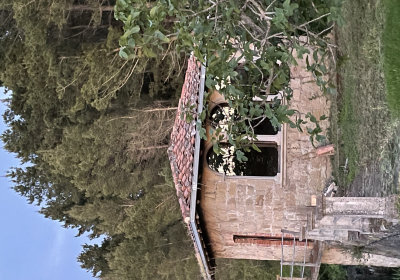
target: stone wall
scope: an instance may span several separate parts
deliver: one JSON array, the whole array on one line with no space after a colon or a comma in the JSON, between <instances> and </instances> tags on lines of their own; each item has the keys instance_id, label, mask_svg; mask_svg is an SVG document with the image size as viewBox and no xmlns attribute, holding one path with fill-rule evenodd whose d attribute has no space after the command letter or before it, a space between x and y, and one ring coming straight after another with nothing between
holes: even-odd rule
<instances>
[{"instance_id":1,"label":"stone wall","mask_svg":"<svg viewBox=\"0 0 400 280\"><path fill-rule=\"evenodd\" d=\"M323 263L331 264L354 265L358 265L358 264L375 266L392 267L400 267L400 259L396 258L387 257L382 255L372 254L362 254L362 257L359 259L355 259L353 255L348 251L346 252L342 250L332 248L325 250L322 259Z\"/></svg>"},{"instance_id":2,"label":"stone wall","mask_svg":"<svg viewBox=\"0 0 400 280\"><path fill-rule=\"evenodd\" d=\"M285 125L282 128L282 149L281 158L282 178L265 177L261 178L241 177L229 177L215 172L208 167L206 157L209 149L212 149L212 143L208 142L203 143L201 182L199 194L200 204L199 211L203 232L208 238L213 257L218 258L225 258L275 260L281 260L281 247L265 243L255 244L234 243L234 235L256 237L281 238L281 229L299 232L302 226L307 226L307 214L314 211L310 206L311 196L321 193L331 175L331 167L329 157L316 157L316 149L312 145L307 134L302 133ZM329 101L321 94L312 77L305 69L306 65L305 60L300 60L297 66L291 66L291 86L294 92L289 106L299 111L303 119L305 114L309 112L318 118L323 115L329 116ZM329 250L322 260L327 263L335 263L358 264L357 260L349 258L342 258L343 252L335 250ZM306 246L297 246L295 261L303 261ZM292 260L293 254L293 246L289 243L284 248L285 260ZM224 100L217 92L211 95L211 103L219 103ZM329 123L327 119L319 124L325 133ZM307 249L306 262L311 260L311 250ZM378 266L382 260L376 257L371 259L370 263L375 261ZM284 237L290 238L291 234ZM210 127L208 123L207 132Z\"/></svg>"}]
</instances>

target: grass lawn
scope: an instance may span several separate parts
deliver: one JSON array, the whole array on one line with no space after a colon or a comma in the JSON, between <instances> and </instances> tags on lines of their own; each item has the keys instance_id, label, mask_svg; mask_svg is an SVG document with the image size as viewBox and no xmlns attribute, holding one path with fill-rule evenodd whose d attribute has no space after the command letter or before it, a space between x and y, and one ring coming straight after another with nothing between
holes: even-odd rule
<instances>
[{"instance_id":1,"label":"grass lawn","mask_svg":"<svg viewBox=\"0 0 400 280\"><path fill-rule=\"evenodd\" d=\"M229 278L224 279L222 280L232 279L236 279L251 280L255 279L260 280L272 280L276 279L276 275L280 275L280 261L270 261L229 259L217 259L216 280L220 280L219 275L225 275L226 278L229 274ZM302 273L302 268L298 266L293 266L293 277L300 277ZM290 277L291 272L290 270L290 266L284 265L282 273L284 277ZM305 267L304 277L310 277L311 273L310 267Z\"/></svg>"},{"instance_id":2,"label":"grass lawn","mask_svg":"<svg viewBox=\"0 0 400 280\"><path fill-rule=\"evenodd\" d=\"M333 98L331 114L331 126L329 136L331 142L336 144L337 151L332 161L333 167L333 175L341 186L348 188L356 178L359 184L365 184L359 188L366 188L370 184L381 184L377 187L382 195L394 192L397 188L397 178L394 174L398 174L397 167L399 153L398 144L398 120L392 116L388 103L395 103L387 96L388 88L400 86L400 77L394 75L385 77L386 72L394 73L397 68L400 72L400 58L396 56L392 61L390 57L395 54L395 49L400 49L399 36L393 39L387 34L389 26L384 33L386 16L389 16L388 9L386 2L393 5L397 0L377 0L373 1L357 0L349 0L344 4L343 14L347 25L337 30L337 42L339 49L338 88L339 94ZM394 17L391 28L397 28L395 34L399 34L400 24L399 17ZM374 176L376 180L368 180L357 177ZM387 45L391 47L391 54L385 52ZM400 3L397 3L397 13L400 13ZM359 195L368 194L367 190ZM390 107L397 108L400 104ZM348 165L344 164L348 158ZM385 78L390 82L386 83Z\"/></svg>"},{"instance_id":3,"label":"grass lawn","mask_svg":"<svg viewBox=\"0 0 400 280\"><path fill-rule=\"evenodd\" d=\"M400 117L400 91L399 93L400 85L400 52L399 54L400 46L400 2L397 0L383 0L386 16L386 23L383 35L384 51L384 71L387 84L387 89L389 109L390 109L393 116Z\"/></svg>"}]
</instances>

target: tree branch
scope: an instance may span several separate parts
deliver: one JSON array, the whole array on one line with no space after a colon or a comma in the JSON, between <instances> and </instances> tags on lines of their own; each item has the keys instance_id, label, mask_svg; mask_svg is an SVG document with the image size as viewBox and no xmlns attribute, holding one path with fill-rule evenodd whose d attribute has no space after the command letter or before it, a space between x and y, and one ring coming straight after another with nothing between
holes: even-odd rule
<instances>
[{"instance_id":1,"label":"tree branch","mask_svg":"<svg viewBox=\"0 0 400 280\"><path fill-rule=\"evenodd\" d=\"M309 21L298 26L298 28L303 27L309 24L322 18L330 15L332 13L328 13L326 14L325 14L319 17Z\"/></svg>"},{"instance_id":2,"label":"tree branch","mask_svg":"<svg viewBox=\"0 0 400 280\"><path fill-rule=\"evenodd\" d=\"M254 23L251 19L251 18L246 15L242 13L240 16L241 16L241 19L242 23L249 25L250 27L257 31L260 35L263 34L264 34L264 30Z\"/></svg>"}]
</instances>

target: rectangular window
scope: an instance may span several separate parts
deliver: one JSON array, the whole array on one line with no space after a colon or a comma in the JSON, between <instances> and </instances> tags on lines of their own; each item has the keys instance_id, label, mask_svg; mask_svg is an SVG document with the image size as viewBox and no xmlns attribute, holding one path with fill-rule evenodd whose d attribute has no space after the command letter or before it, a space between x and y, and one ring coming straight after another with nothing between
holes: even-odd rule
<instances>
[{"instance_id":1,"label":"rectangular window","mask_svg":"<svg viewBox=\"0 0 400 280\"><path fill-rule=\"evenodd\" d=\"M256 151L252 149L248 152L244 153L248 160L242 162L236 159L236 155L232 146L226 144L222 144L222 149L223 153L216 154L213 149L210 149L207 157L208 164L211 169L217 172L231 176L276 176L279 171L279 156L277 147L273 145L260 144L259 149L261 152Z\"/></svg>"},{"instance_id":2,"label":"rectangular window","mask_svg":"<svg viewBox=\"0 0 400 280\"><path fill-rule=\"evenodd\" d=\"M244 155L248 160L242 161L236 159L236 152L233 146L228 141L227 132L228 134L228 123L235 120L239 122L242 117L232 108L230 108L228 103L223 102L214 105L211 109L208 121L209 125L214 129L221 129L221 134L226 136L221 140L222 151L217 155L212 146L209 146L206 152L206 159L208 167L214 171L229 176L238 176L251 177L257 179L271 179L282 184L285 153L283 146L285 143L285 132L283 128L275 128L272 124L270 119L266 118L262 118L249 121L245 119L245 124L250 127L251 126L257 138L256 144L260 151L256 151L251 148L250 151L244 151ZM273 98L282 99L279 94ZM260 105L263 106L275 106L271 103L270 105Z\"/></svg>"}]
</instances>

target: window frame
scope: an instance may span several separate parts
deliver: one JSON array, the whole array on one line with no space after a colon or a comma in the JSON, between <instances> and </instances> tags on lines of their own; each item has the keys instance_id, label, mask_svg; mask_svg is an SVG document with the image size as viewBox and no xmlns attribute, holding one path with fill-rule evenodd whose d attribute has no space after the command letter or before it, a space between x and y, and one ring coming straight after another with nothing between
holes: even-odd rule
<instances>
[{"instance_id":1,"label":"window frame","mask_svg":"<svg viewBox=\"0 0 400 280\"><path fill-rule=\"evenodd\" d=\"M278 153L278 173L274 176L245 176L235 175L233 176L224 174L214 170L209 166L208 161L208 155L213 146L211 142L207 143L204 150L204 160L206 167L215 174L224 178L224 180L235 179L241 179L272 180L279 184L283 184L283 180L285 172L286 164L286 150L284 147L286 144L286 124L282 124L280 130L274 135L257 135L257 139L256 144L271 144L276 145ZM210 105L209 112L213 111L215 107L223 105L227 103L225 100L218 100L218 102L212 102ZM276 97L284 101L281 94L274 95L269 95L267 99L268 102L272 102ZM211 123L210 116L208 116L206 120L206 125L213 127ZM225 137L220 143L229 143ZM260 101L255 98L254 102L255 101Z\"/></svg>"}]
</instances>

